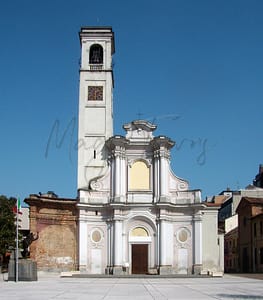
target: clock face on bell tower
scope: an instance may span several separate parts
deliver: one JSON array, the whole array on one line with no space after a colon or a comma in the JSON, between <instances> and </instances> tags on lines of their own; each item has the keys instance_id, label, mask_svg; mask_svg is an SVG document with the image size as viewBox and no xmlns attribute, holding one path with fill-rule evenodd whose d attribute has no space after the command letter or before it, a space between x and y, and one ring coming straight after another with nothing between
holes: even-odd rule
<instances>
[{"instance_id":1,"label":"clock face on bell tower","mask_svg":"<svg viewBox=\"0 0 263 300\"><path fill-rule=\"evenodd\" d=\"M88 100L91 101L102 101L103 99L103 86L88 86Z\"/></svg>"}]
</instances>

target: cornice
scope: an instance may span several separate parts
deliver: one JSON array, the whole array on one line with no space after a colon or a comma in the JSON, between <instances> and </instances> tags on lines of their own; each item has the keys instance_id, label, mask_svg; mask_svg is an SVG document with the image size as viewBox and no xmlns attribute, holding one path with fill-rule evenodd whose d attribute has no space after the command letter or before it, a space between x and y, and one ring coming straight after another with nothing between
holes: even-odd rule
<instances>
[{"instance_id":1,"label":"cornice","mask_svg":"<svg viewBox=\"0 0 263 300\"><path fill-rule=\"evenodd\" d=\"M110 138L106 141L106 145L110 150L114 150L117 146L121 147L126 148L126 147L129 143L129 140L127 139L123 136L119 135L116 135Z\"/></svg>"},{"instance_id":2,"label":"cornice","mask_svg":"<svg viewBox=\"0 0 263 300\"><path fill-rule=\"evenodd\" d=\"M154 137L154 138L150 143L155 150L162 148L171 149L175 144L176 143L169 138L165 136L156 136L158 137Z\"/></svg>"}]
</instances>

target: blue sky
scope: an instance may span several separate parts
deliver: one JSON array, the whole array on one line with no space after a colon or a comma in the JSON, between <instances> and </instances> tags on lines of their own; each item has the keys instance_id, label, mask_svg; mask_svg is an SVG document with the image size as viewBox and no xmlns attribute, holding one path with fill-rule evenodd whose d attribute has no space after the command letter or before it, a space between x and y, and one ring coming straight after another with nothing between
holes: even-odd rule
<instances>
[{"instance_id":1,"label":"blue sky","mask_svg":"<svg viewBox=\"0 0 263 300\"><path fill-rule=\"evenodd\" d=\"M80 47L78 33L81 26L112 26L115 33L114 75L115 79L114 102L114 128L116 134L123 134L122 125L140 117L159 125L155 135L167 135L178 143L172 150L172 169L176 175L188 180L192 189L202 188L203 197L216 194L228 187L235 190L249 185L258 171L259 164L263 163L262 152L263 145L262 130L263 90L263 1L259 0L205 0L162 0L136 0L130 1L112 0L90 1L76 0L72 1L50 0L42 1L3 1L0 6L0 34L1 38L0 59L0 135L1 139L0 154L0 194L24 198L30 194L52 190L62 197L77 197L77 153L75 145L77 141L78 96ZM59 124L58 138L62 145L56 145L55 139L49 139L54 124Z\"/></svg>"}]
</instances>

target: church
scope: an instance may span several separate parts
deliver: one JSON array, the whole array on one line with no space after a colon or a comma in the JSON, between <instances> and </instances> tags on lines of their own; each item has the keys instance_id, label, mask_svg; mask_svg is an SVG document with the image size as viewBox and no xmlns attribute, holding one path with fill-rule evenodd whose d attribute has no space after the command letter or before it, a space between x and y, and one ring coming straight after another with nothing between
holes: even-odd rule
<instances>
[{"instance_id":1,"label":"church","mask_svg":"<svg viewBox=\"0 0 263 300\"><path fill-rule=\"evenodd\" d=\"M79 34L81 47L79 101L78 164L78 200L61 199L32 195L26 201L31 207L31 230L39 232L39 240L32 244L32 257L41 261L37 244L41 242L41 228L45 228L47 236L51 239L54 230L47 234L47 226L51 226L60 217L60 222L55 224L58 231L60 226L65 226L68 217L71 228L66 235L71 237L70 244L75 250L70 249L66 256L79 271L89 274L111 274L115 275L132 274L158 274L162 275L177 274L215 274L223 271L223 235L218 233L217 219L219 207L202 201L200 190L191 190L187 181L175 175L170 166L170 151L175 142L165 135L155 136L156 125L144 120L135 120L122 125L126 135L113 135L113 95L114 81L112 59L115 51L114 34L111 27L82 27ZM67 206L67 217L61 218L64 209L60 207L60 213L47 225L47 217L40 218L41 209L48 215L45 203L63 206ZM42 259L44 254L48 257L46 247L42 240ZM65 253L69 247L67 242L61 244ZM45 218L45 226L39 226ZM41 201L42 208L36 208ZM57 251L52 251L53 259Z\"/></svg>"}]
</instances>

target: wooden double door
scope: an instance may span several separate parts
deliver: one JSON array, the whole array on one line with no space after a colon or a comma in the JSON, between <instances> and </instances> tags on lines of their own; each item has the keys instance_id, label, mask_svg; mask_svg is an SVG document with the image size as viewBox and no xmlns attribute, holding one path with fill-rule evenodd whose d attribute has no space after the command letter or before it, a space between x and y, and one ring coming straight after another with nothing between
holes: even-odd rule
<instances>
[{"instance_id":1,"label":"wooden double door","mask_svg":"<svg viewBox=\"0 0 263 300\"><path fill-rule=\"evenodd\" d=\"M148 272L148 244L132 244L132 274L147 274Z\"/></svg>"}]
</instances>

